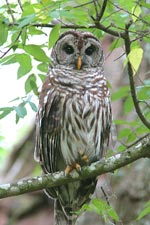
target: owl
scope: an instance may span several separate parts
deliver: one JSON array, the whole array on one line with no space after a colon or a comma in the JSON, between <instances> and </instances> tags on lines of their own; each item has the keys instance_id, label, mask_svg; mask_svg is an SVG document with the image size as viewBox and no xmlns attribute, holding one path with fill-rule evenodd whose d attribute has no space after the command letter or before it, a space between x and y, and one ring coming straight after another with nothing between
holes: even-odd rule
<instances>
[{"instance_id":1,"label":"owl","mask_svg":"<svg viewBox=\"0 0 150 225\"><path fill-rule=\"evenodd\" d=\"M39 107L36 119L36 142L35 157L40 163L44 173L53 173L59 171L64 171L67 177L68 173L78 172L82 172L82 166L89 165L105 156L108 147L112 117L111 112L110 95L107 86L107 82L104 76L104 71L103 67L104 59L103 53L100 41L92 33L80 31L69 30L61 34L59 38L52 49L51 58L52 64L49 69L47 77L43 85L39 98ZM46 190L47 195L55 200L55 225L74 225L78 216L74 212L80 209L84 203L88 202L92 193L94 192L96 185L96 176L82 181L77 181Z\"/></svg>"}]
</instances>

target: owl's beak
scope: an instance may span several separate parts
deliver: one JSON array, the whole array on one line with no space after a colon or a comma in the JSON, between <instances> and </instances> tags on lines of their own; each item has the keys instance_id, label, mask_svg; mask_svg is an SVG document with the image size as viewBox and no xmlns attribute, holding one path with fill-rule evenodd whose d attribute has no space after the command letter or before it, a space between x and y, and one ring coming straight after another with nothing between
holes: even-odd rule
<instances>
[{"instance_id":1,"label":"owl's beak","mask_svg":"<svg viewBox=\"0 0 150 225\"><path fill-rule=\"evenodd\" d=\"M80 70L82 65L82 61L81 56L78 56L77 63L77 69Z\"/></svg>"}]
</instances>

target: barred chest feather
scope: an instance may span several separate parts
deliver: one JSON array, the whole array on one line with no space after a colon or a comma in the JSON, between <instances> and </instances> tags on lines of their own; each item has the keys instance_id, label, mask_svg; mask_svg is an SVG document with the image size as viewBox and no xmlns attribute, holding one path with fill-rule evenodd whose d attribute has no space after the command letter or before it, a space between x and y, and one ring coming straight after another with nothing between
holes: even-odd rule
<instances>
[{"instance_id":1,"label":"barred chest feather","mask_svg":"<svg viewBox=\"0 0 150 225\"><path fill-rule=\"evenodd\" d=\"M79 96L75 94L70 97L62 99L63 114L61 122L62 126L61 139L61 145L62 153L67 165L70 165L75 162L82 164L81 156L84 154L87 155L90 160L89 163L99 160L104 154L106 150L108 142L108 135L107 135L103 135L107 133L107 129L109 129L108 124L110 124L110 120L109 116L110 112L109 98L105 97L104 99L100 99L91 94L87 92L83 95ZM106 137L104 141L104 136ZM106 141L106 146L105 144Z\"/></svg>"},{"instance_id":2,"label":"barred chest feather","mask_svg":"<svg viewBox=\"0 0 150 225\"><path fill-rule=\"evenodd\" d=\"M111 110L109 97L109 93L107 88L106 81L103 75L103 71L101 71L96 68L96 71L93 70L87 73L86 71L76 74L69 70L66 73L66 67L64 72L56 69L50 72L50 79L53 90L54 95L59 96L59 102L57 108L59 112L61 132L61 137L60 144L61 152L66 163L66 165L70 165L77 161L81 166L82 164L81 155L86 154L90 160L89 159L89 163L99 160L104 154L107 149L109 138L109 132L111 121Z\"/></svg>"}]
</instances>

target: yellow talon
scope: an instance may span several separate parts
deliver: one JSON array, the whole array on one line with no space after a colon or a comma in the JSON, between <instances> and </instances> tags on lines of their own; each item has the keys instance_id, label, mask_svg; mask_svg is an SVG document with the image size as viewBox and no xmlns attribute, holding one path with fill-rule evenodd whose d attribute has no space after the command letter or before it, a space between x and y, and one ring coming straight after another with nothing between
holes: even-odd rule
<instances>
[{"instance_id":1,"label":"yellow talon","mask_svg":"<svg viewBox=\"0 0 150 225\"><path fill-rule=\"evenodd\" d=\"M79 153L81 157L84 162L88 163L89 161L88 155L84 154L84 153L81 149Z\"/></svg>"},{"instance_id":2,"label":"yellow talon","mask_svg":"<svg viewBox=\"0 0 150 225\"><path fill-rule=\"evenodd\" d=\"M67 165L67 166L65 170L65 175L68 175L73 169L73 168L71 165Z\"/></svg>"},{"instance_id":3,"label":"yellow talon","mask_svg":"<svg viewBox=\"0 0 150 225\"><path fill-rule=\"evenodd\" d=\"M75 169L79 171L81 171L81 166L77 163L75 163Z\"/></svg>"},{"instance_id":4,"label":"yellow talon","mask_svg":"<svg viewBox=\"0 0 150 225\"><path fill-rule=\"evenodd\" d=\"M87 155L85 153L82 157L82 158L87 164L89 161L89 159Z\"/></svg>"},{"instance_id":5,"label":"yellow talon","mask_svg":"<svg viewBox=\"0 0 150 225\"><path fill-rule=\"evenodd\" d=\"M77 163L75 163L71 165L67 165L67 166L65 170L65 175L66 175L70 174L73 169L76 169L77 171L81 171L81 166Z\"/></svg>"}]
</instances>

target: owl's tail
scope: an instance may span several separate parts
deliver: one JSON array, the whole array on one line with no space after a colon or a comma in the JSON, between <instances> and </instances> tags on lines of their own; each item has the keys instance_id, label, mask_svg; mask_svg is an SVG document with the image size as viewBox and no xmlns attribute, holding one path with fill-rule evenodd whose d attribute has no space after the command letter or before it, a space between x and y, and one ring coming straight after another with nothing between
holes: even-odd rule
<instances>
[{"instance_id":1,"label":"owl's tail","mask_svg":"<svg viewBox=\"0 0 150 225\"><path fill-rule=\"evenodd\" d=\"M55 223L53 224L58 225L75 225L76 221L77 218L73 216L69 216L65 215L64 211L59 201L60 200L55 200L54 211Z\"/></svg>"}]
</instances>

